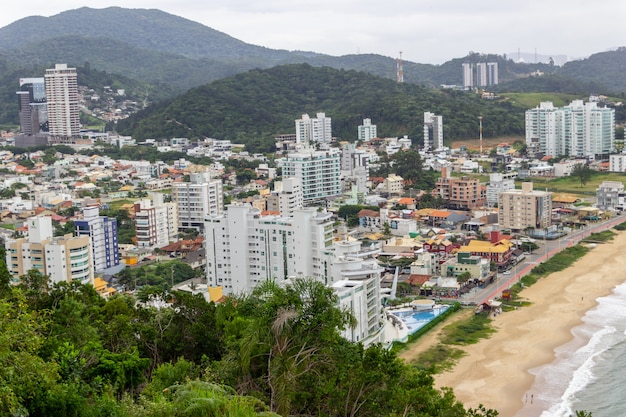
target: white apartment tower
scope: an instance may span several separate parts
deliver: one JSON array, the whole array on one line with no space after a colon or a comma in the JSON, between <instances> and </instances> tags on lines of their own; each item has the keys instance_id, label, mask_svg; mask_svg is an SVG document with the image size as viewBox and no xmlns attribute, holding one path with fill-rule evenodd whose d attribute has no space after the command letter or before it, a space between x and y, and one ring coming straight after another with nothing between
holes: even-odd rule
<instances>
[{"instance_id":1,"label":"white apartment tower","mask_svg":"<svg viewBox=\"0 0 626 417\"><path fill-rule=\"evenodd\" d=\"M463 79L463 86L465 89L469 89L473 87L474 85L473 69L473 65L470 63L463 63L462 65Z\"/></svg>"},{"instance_id":2,"label":"white apartment tower","mask_svg":"<svg viewBox=\"0 0 626 417\"><path fill-rule=\"evenodd\" d=\"M79 106L77 76L76 68L68 68L66 64L56 64L54 69L46 69L44 78L47 107L48 120L50 136L55 140L60 141L69 141L80 136Z\"/></svg>"},{"instance_id":3,"label":"white apartment tower","mask_svg":"<svg viewBox=\"0 0 626 417\"><path fill-rule=\"evenodd\" d=\"M282 173L283 177L288 178L292 177L299 178L302 185L303 201L305 206L311 205L320 202L327 198L341 195L340 161L341 153L338 149L330 149L327 151L316 151L310 148L301 148L298 152L289 154L285 157L281 159Z\"/></svg>"},{"instance_id":4,"label":"white apartment tower","mask_svg":"<svg viewBox=\"0 0 626 417\"><path fill-rule=\"evenodd\" d=\"M536 108L527 110L525 116L526 122L526 144L531 151L545 155L554 156L572 156L586 158L595 158L610 154L615 151L615 113L614 109L598 107L596 102L585 103L581 100L574 100L570 105L560 108L555 108L551 102L543 102Z\"/></svg>"},{"instance_id":5,"label":"white apartment tower","mask_svg":"<svg viewBox=\"0 0 626 417\"><path fill-rule=\"evenodd\" d=\"M471 63L467 62L462 64L463 80L463 85L465 89L470 89L476 87L485 87L499 84L498 69L498 62L487 62Z\"/></svg>"},{"instance_id":6,"label":"white apartment tower","mask_svg":"<svg viewBox=\"0 0 626 417\"><path fill-rule=\"evenodd\" d=\"M442 116L428 112L424 112L424 151L435 151L443 149L444 146L443 141L443 125Z\"/></svg>"},{"instance_id":7,"label":"white apartment tower","mask_svg":"<svg viewBox=\"0 0 626 417\"><path fill-rule=\"evenodd\" d=\"M488 62L487 65L487 77L489 85L497 85L499 82L498 67L498 63L496 62Z\"/></svg>"},{"instance_id":8,"label":"white apartment tower","mask_svg":"<svg viewBox=\"0 0 626 417\"><path fill-rule=\"evenodd\" d=\"M343 191L351 190L353 185L357 185L357 191L363 193L367 192L367 182L369 179L369 155L366 150L357 148L354 143L343 143L341 149L341 169L342 187Z\"/></svg>"},{"instance_id":9,"label":"white apartment tower","mask_svg":"<svg viewBox=\"0 0 626 417\"><path fill-rule=\"evenodd\" d=\"M93 284L93 270L90 241L89 237L73 237L69 235L62 237L54 237L51 216L40 216L27 219L28 231L28 237L6 241L6 265L11 275L16 279L25 274L32 269L36 269L43 274L48 276L52 282L66 282L77 281L87 284Z\"/></svg>"},{"instance_id":10,"label":"white apartment tower","mask_svg":"<svg viewBox=\"0 0 626 417\"><path fill-rule=\"evenodd\" d=\"M511 190L515 190L515 185L514 180L510 178L506 178L500 173L491 173L489 181L486 188L486 202L489 207L495 207L498 203L498 198L500 193Z\"/></svg>"},{"instance_id":11,"label":"white apartment tower","mask_svg":"<svg viewBox=\"0 0 626 417\"><path fill-rule=\"evenodd\" d=\"M329 263L333 280L332 288L336 291L339 301L339 307L350 311L357 320L356 326L345 329L342 333L343 337L354 342L362 342L366 347L374 343L382 343L384 336L384 324L385 320L381 306L381 300L380 281L383 270L372 256L373 252L379 252L379 250L371 251L363 250L360 241L346 241L334 242L331 259Z\"/></svg>"},{"instance_id":12,"label":"white apartment tower","mask_svg":"<svg viewBox=\"0 0 626 417\"><path fill-rule=\"evenodd\" d=\"M279 212L281 216L286 217L293 216L295 210L302 209L304 205L303 202L303 196L301 180L298 178L286 178L282 181L276 181L274 184L274 189L267 198L267 210L273 212Z\"/></svg>"},{"instance_id":13,"label":"white apartment tower","mask_svg":"<svg viewBox=\"0 0 626 417\"><path fill-rule=\"evenodd\" d=\"M192 228L202 232L204 225L204 219L210 215L218 215L222 213L223 209L223 189L221 179L210 179L208 173L195 173L190 175L190 182L174 183L172 187L172 201L176 203L178 208L178 227L179 231Z\"/></svg>"},{"instance_id":14,"label":"white apartment tower","mask_svg":"<svg viewBox=\"0 0 626 417\"><path fill-rule=\"evenodd\" d=\"M143 248L158 248L167 245L176 238L178 231L178 213L177 204L173 202L164 203L163 199L163 195L159 193L151 193L152 200L146 199L138 201L134 205L136 228L137 246Z\"/></svg>"},{"instance_id":15,"label":"white apartment tower","mask_svg":"<svg viewBox=\"0 0 626 417\"><path fill-rule=\"evenodd\" d=\"M308 114L303 114L301 119L297 119L295 122L296 134L296 139L297 143L316 143L327 144L332 142L332 126L330 117L326 117L325 113L319 112L321 113L317 113L316 118L310 118Z\"/></svg>"},{"instance_id":16,"label":"white apartment tower","mask_svg":"<svg viewBox=\"0 0 626 417\"><path fill-rule=\"evenodd\" d=\"M358 126L358 140L366 142L373 140L371 139L377 138L377 126L372 124L371 119L367 118L363 120L363 124Z\"/></svg>"},{"instance_id":17,"label":"white apartment tower","mask_svg":"<svg viewBox=\"0 0 626 417\"><path fill-rule=\"evenodd\" d=\"M333 229L332 214L312 208L295 210L293 217L271 216L262 216L261 211L246 205L229 205L224 214L206 217L205 231L207 258L207 282L210 287L222 287L224 295L248 293L259 283L272 279L281 282L293 277L311 277L329 286L330 280L328 268L324 260L324 252L332 247Z\"/></svg>"}]
</instances>

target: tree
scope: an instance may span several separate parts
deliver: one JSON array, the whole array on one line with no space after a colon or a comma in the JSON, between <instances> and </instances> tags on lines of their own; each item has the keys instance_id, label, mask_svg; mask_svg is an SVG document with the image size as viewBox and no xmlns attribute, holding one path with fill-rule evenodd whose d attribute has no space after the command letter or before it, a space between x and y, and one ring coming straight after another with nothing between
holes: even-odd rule
<instances>
[{"instance_id":1,"label":"tree","mask_svg":"<svg viewBox=\"0 0 626 417\"><path fill-rule=\"evenodd\" d=\"M6 264L6 250L4 246L0 245L0 295L4 294L10 289L12 278L12 276L9 271Z\"/></svg>"},{"instance_id":2,"label":"tree","mask_svg":"<svg viewBox=\"0 0 626 417\"><path fill-rule=\"evenodd\" d=\"M471 273L468 271L466 271L457 276L457 282L464 284L469 280L471 279Z\"/></svg>"},{"instance_id":3,"label":"tree","mask_svg":"<svg viewBox=\"0 0 626 417\"><path fill-rule=\"evenodd\" d=\"M35 407L52 387L58 377L56 363L45 361L37 354L44 340L44 334L47 323L45 316L34 313L27 306L26 298L20 289L13 289L10 300L0 298L0 415L30 415L29 410Z\"/></svg>"},{"instance_id":4,"label":"tree","mask_svg":"<svg viewBox=\"0 0 626 417\"><path fill-rule=\"evenodd\" d=\"M582 188L591 178L592 172L588 165L583 163L579 163L574 166L571 173L571 176L577 178L580 182Z\"/></svg>"}]
</instances>

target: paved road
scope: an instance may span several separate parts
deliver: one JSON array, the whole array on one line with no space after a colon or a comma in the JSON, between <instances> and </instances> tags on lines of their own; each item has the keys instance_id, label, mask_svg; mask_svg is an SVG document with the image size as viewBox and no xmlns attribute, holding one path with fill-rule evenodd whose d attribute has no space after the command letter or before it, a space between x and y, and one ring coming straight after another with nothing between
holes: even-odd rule
<instances>
[{"instance_id":1,"label":"paved road","mask_svg":"<svg viewBox=\"0 0 626 417\"><path fill-rule=\"evenodd\" d=\"M541 247L532 254L526 257L526 260L514 266L510 275L498 274L497 280L492 284L484 288L476 288L459 298L461 302L474 303L478 305L500 296L503 290L508 289L531 271L534 266L543 262L562 250L576 244L591 234L609 229L622 222L626 221L626 216L618 215L612 219L587 226L559 239L544 241Z\"/></svg>"}]
</instances>

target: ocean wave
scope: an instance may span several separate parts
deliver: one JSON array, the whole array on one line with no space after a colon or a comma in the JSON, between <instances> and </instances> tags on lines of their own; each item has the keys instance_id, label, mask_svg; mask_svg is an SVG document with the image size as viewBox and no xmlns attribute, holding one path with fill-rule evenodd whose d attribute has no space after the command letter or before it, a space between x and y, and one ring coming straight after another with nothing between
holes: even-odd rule
<instances>
[{"instance_id":1,"label":"ocean wave","mask_svg":"<svg viewBox=\"0 0 626 417\"><path fill-rule=\"evenodd\" d=\"M626 317L626 282L616 287L611 295L597 299L599 305L586 313L583 319L584 324L578 326L571 331L576 338L571 342L555 350L556 358L553 363L534 370L536 378L532 391L540 393L538 399L549 408L542 413L540 417L563 417L572 415L574 405L578 405L577 395L597 379L593 370L607 351L624 342Z\"/></svg>"}]
</instances>

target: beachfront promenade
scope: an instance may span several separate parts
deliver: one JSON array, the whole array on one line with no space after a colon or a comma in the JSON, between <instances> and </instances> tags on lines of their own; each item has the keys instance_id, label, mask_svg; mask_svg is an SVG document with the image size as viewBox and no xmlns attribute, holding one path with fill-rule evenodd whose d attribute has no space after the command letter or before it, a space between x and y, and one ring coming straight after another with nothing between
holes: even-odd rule
<instances>
[{"instance_id":1,"label":"beachfront promenade","mask_svg":"<svg viewBox=\"0 0 626 417\"><path fill-rule=\"evenodd\" d=\"M626 221L626 217L619 215L606 221L595 223L555 240L545 240L542 248L538 249L534 254L527 256L527 260L514 266L513 271L511 275L504 275L500 273L497 280L492 284L484 288L476 288L471 292L463 295L460 300L467 303L474 303L477 305L487 302L500 296L503 290L508 289L531 271L535 265L540 264L564 249L574 245L594 233L610 229L616 225Z\"/></svg>"}]
</instances>

